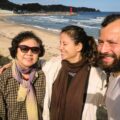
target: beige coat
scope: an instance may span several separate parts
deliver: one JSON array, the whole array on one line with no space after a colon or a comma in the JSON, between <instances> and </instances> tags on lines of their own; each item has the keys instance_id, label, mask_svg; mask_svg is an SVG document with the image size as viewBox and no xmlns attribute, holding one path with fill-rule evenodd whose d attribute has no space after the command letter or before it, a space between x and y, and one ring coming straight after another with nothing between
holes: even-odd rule
<instances>
[{"instance_id":1,"label":"beige coat","mask_svg":"<svg viewBox=\"0 0 120 120\"><path fill-rule=\"evenodd\" d=\"M90 71L89 81L88 85L86 101L83 112L82 119L83 120L96 120L96 111L98 106L102 106L101 105L103 102L104 95L106 90L105 86L106 82L105 79L106 77L104 72L103 72L98 68L92 67ZM61 67L61 58L57 57L59 58L54 58L49 61L43 66L43 70L46 76L46 93L44 101L43 119L43 120L47 120L51 119L49 117L49 110L51 99L52 89L52 85L54 82L56 78Z\"/></svg>"}]
</instances>

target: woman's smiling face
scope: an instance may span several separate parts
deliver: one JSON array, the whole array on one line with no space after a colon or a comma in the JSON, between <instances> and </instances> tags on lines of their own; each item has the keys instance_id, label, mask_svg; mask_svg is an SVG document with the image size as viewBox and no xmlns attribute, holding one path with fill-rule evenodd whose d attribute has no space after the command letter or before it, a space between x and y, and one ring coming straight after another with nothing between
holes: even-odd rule
<instances>
[{"instance_id":1,"label":"woman's smiling face","mask_svg":"<svg viewBox=\"0 0 120 120\"><path fill-rule=\"evenodd\" d=\"M65 60L69 61L70 63L74 63L79 61L80 60L82 56L81 56L80 52L82 48L82 44L81 43L77 44L74 43L74 39L73 41L72 38L67 34L63 32L62 34L61 32L60 39L60 50L62 59Z\"/></svg>"},{"instance_id":2,"label":"woman's smiling face","mask_svg":"<svg viewBox=\"0 0 120 120\"><path fill-rule=\"evenodd\" d=\"M33 50L29 49L27 52L21 51L23 50L19 47L17 49L16 59L17 57L17 63L23 68L28 68L35 64L37 61L39 56L39 52L41 51L39 51L35 53L31 51ZM33 38L29 38L29 39L24 40L21 42L20 42L18 46L25 46L32 48L35 47L35 48L39 48L39 43L36 42Z\"/></svg>"}]
</instances>

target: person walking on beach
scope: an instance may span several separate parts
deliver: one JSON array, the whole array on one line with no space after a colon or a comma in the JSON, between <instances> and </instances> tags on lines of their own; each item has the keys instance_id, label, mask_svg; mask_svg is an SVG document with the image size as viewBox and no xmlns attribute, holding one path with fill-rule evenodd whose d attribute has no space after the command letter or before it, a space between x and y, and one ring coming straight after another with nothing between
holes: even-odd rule
<instances>
[{"instance_id":1,"label":"person walking on beach","mask_svg":"<svg viewBox=\"0 0 120 120\"><path fill-rule=\"evenodd\" d=\"M102 26L100 32L98 43L99 61L99 66L106 71L110 75L108 83L108 88L106 94L106 98L105 100L106 106L108 113L108 119L111 120L120 120L120 85L120 14L112 14L108 16L103 20L103 21L101 25Z\"/></svg>"},{"instance_id":2,"label":"person walking on beach","mask_svg":"<svg viewBox=\"0 0 120 120\"><path fill-rule=\"evenodd\" d=\"M0 120L42 120L43 100L44 100L45 90L45 76L43 72L40 67L37 66L37 64L38 58L43 56L44 54L44 47L40 38L39 38L33 33L29 31L25 31L25 32L20 33L16 36L13 38L12 43L10 50L11 57L13 58L12 65L3 72L0 76Z\"/></svg>"},{"instance_id":3,"label":"person walking on beach","mask_svg":"<svg viewBox=\"0 0 120 120\"><path fill-rule=\"evenodd\" d=\"M60 46L61 58L56 58L52 59L45 64L45 66L43 66L43 70L46 76L46 93L44 102L43 119L46 120L96 120L98 119L97 112L97 108L102 105L103 100L106 89L105 85L106 81L105 82L106 76L104 72L103 72L98 68L91 66L94 61L96 54L97 47L95 42L94 39L86 34L83 28L77 26L71 25L63 28L60 34ZM106 120L107 119L103 116L102 120Z\"/></svg>"}]
</instances>

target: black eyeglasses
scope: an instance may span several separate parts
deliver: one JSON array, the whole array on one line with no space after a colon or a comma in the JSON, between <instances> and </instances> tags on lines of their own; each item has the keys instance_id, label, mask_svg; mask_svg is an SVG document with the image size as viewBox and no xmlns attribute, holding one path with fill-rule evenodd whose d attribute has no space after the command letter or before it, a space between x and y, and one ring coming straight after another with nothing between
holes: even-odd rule
<instances>
[{"instance_id":1,"label":"black eyeglasses","mask_svg":"<svg viewBox=\"0 0 120 120\"><path fill-rule=\"evenodd\" d=\"M24 45L19 45L18 48L20 48L21 52L26 53L30 50L33 52L31 53L38 54L40 52L40 48L38 47L31 47Z\"/></svg>"}]
</instances>

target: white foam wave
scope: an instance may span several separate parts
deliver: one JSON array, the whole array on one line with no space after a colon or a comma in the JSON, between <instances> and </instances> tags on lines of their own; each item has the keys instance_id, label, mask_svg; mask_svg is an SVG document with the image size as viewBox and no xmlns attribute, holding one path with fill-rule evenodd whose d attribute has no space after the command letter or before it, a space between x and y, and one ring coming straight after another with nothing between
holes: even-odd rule
<instances>
[{"instance_id":1,"label":"white foam wave","mask_svg":"<svg viewBox=\"0 0 120 120\"><path fill-rule=\"evenodd\" d=\"M65 23L69 21L69 19L65 19L61 16L62 17L58 16L38 16L31 18L35 21L47 21L57 23Z\"/></svg>"},{"instance_id":2,"label":"white foam wave","mask_svg":"<svg viewBox=\"0 0 120 120\"><path fill-rule=\"evenodd\" d=\"M77 25L84 28L91 28L92 29L93 28L100 29L100 27L92 26L87 25L83 24L81 22L75 23L77 24L73 23L73 25Z\"/></svg>"},{"instance_id":3,"label":"white foam wave","mask_svg":"<svg viewBox=\"0 0 120 120\"><path fill-rule=\"evenodd\" d=\"M89 28L93 28L100 29L100 23L102 22L103 18L104 17L98 17L89 19L85 20L87 19L81 20L72 20L72 24L77 25L83 27Z\"/></svg>"},{"instance_id":4,"label":"white foam wave","mask_svg":"<svg viewBox=\"0 0 120 120\"><path fill-rule=\"evenodd\" d=\"M61 31L58 29L46 28L39 26L33 26L39 29L41 29L48 30L53 32L58 33Z\"/></svg>"},{"instance_id":5,"label":"white foam wave","mask_svg":"<svg viewBox=\"0 0 120 120\"><path fill-rule=\"evenodd\" d=\"M92 22L97 23L101 23L103 21L104 17L97 17L94 19L94 18L89 20Z\"/></svg>"}]
</instances>

